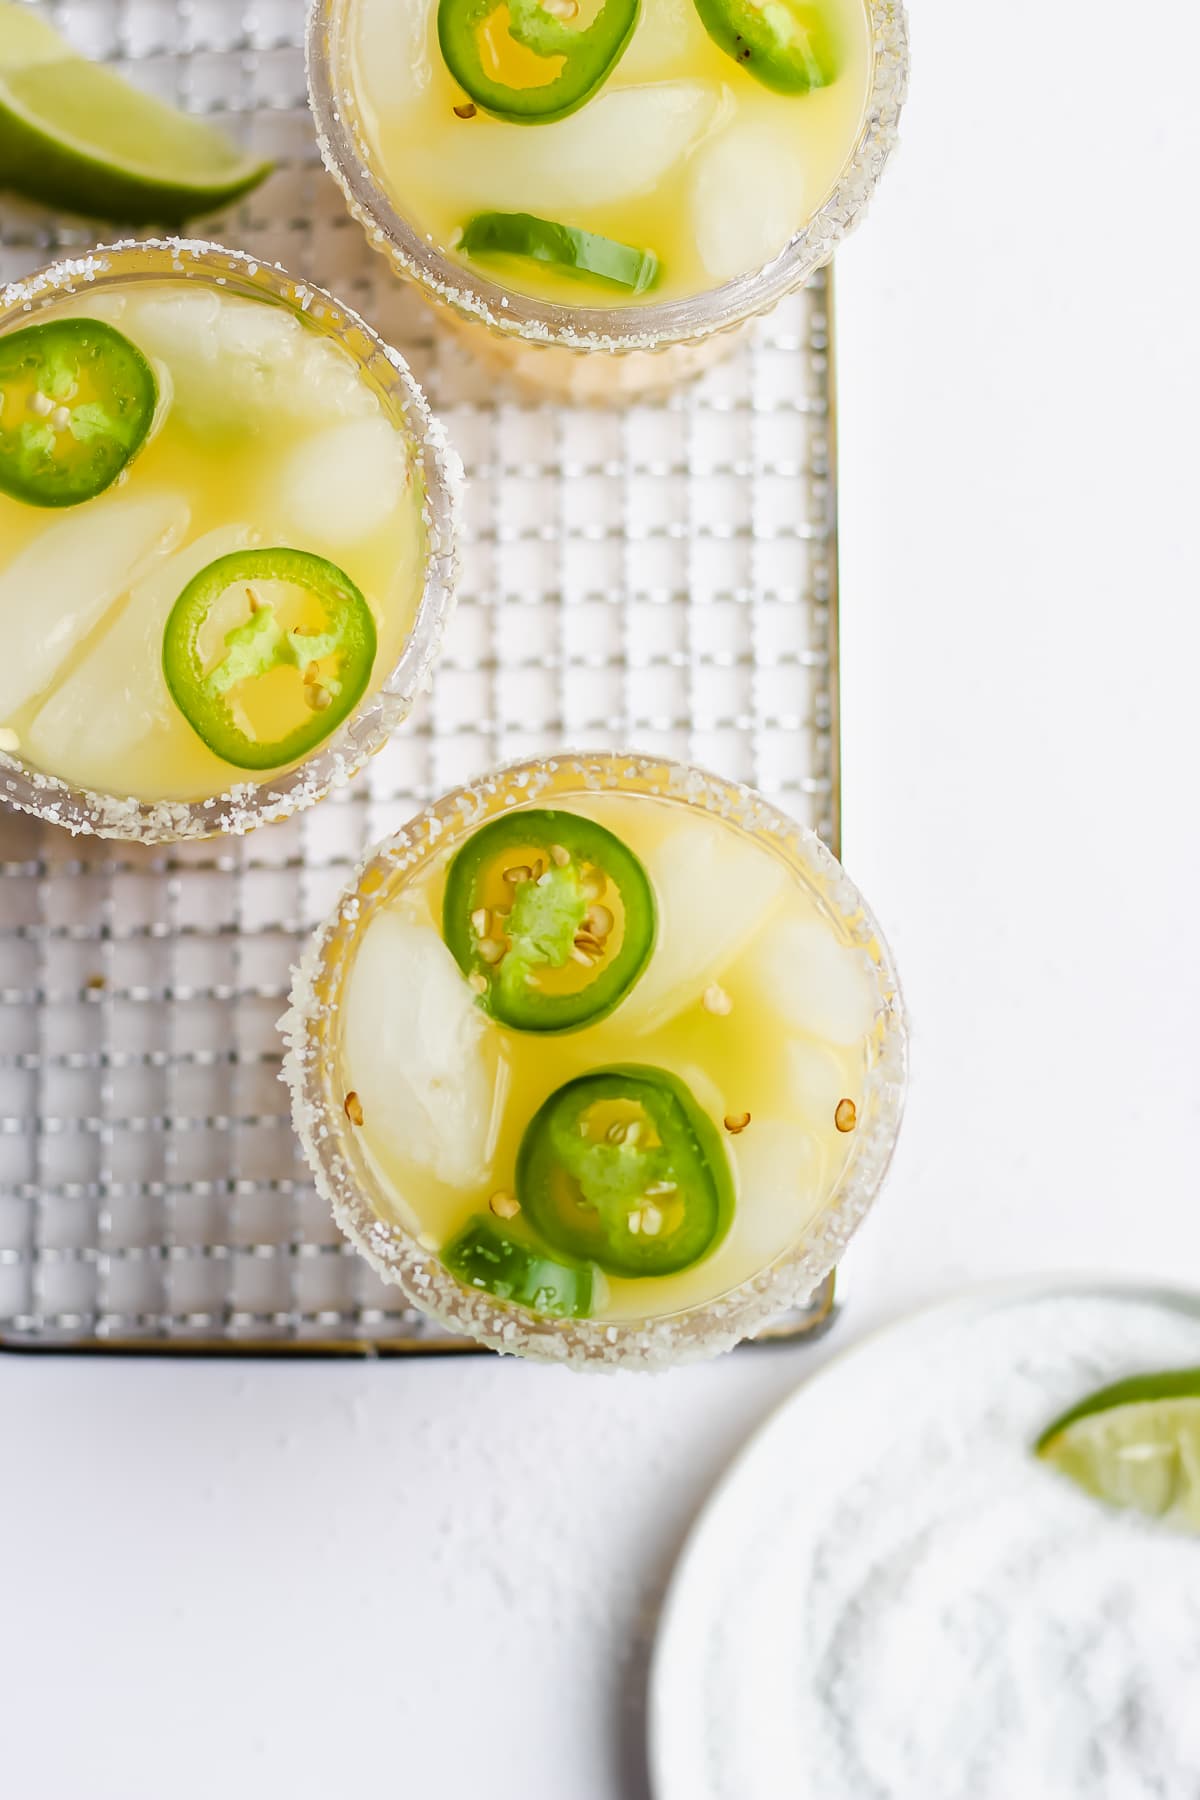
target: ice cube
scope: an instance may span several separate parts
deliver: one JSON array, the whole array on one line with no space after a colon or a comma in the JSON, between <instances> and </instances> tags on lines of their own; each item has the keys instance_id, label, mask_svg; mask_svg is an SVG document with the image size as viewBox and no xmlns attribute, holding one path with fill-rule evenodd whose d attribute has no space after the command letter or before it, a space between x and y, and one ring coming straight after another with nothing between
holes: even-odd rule
<instances>
[{"instance_id":1,"label":"ice cube","mask_svg":"<svg viewBox=\"0 0 1200 1800\"><path fill-rule=\"evenodd\" d=\"M777 922L752 949L744 965L745 979L758 990L763 1003L790 1028L833 1044L850 1046L861 1042L872 1029L877 1003L877 991L870 960L863 949L839 942L830 926L818 918L788 917Z\"/></svg>"},{"instance_id":2,"label":"ice cube","mask_svg":"<svg viewBox=\"0 0 1200 1800\"><path fill-rule=\"evenodd\" d=\"M710 41L701 22L693 0L655 0L643 5L632 38L619 63L620 79L624 82L639 82L659 79L696 62L697 57L711 54Z\"/></svg>"},{"instance_id":3,"label":"ice cube","mask_svg":"<svg viewBox=\"0 0 1200 1800\"><path fill-rule=\"evenodd\" d=\"M357 84L380 113L392 120L429 86L432 70L429 51L432 40L431 19L435 0L404 0L404 4L367 4L358 9L354 54Z\"/></svg>"},{"instance_id":4,"label":"ice cube","mask_svg":"<svg viewBox=\"0 0 1200 1800\"><path fill-rule=\"evenodd\" d=\"M693 237L704 266L712 280L721 281L759 269L772 260L809 216L815 197L808 192L805 163L800 147L783 124L765 120L748 120L731 124L698 149L689 167L688 196Z\"/></svg>"},{"instance_id":5,"label":"ice cube","mask_svg":"<svg viewBox=\"0 0 1200 1800\"><path fill-rule=\"evenodd\" d=\"M174 391L174 403L181 416L203 425L219 413L225 379L219 368L218 320L223 302L215 291L197 289L166 295L135 297L128 307L122 326L151 361L168 366Z\"/></svg>"},{"instance_id":6,"label":"ice cube","mask_svg":"<svg viewBox=\"0 0 1200 1800\"><path fill-rule=\"evenodd\" d=\"M177 382L188 378L209 380L216 365L218 352L217 323L222 303L216 291L197 289L190 291L134 299L126 309L124 325L147 356L161 358L171 364Z\"/></svg>"},{"instance_id":7,"label":"ice cube","mask_svg":"<svg viewBox=\"0 0 1200 1800\"><path fill-rule=\"evenodd\" d=\"M209 414L217 425L232 422L245 425L276 416L304 416L311 409L302 364L307 336L296 315L279 307L234 298L223 302L217 320L217 388L207 397Z\"/></svg>"},{"instance_id":8,"label":"ice cube","mask_svg":"<svg viewBox=\"0 0 1200 1800\"><path fill-rule=\"evenodd\" d=\"M196 430L216 431L250 427L272 417L309 420L357 416L378 411L378 400L365 386L344 351L303 324L295 313L279 304L197 290L167 297L150 297L132 302L123 326L147 356L166 365L174 382L176 411Z\"/></svg>"},{"instance_id":9,"label":"ice cube","mask_svg":"<svg viewBox=\"0 0 1200 1800\"><path fill-rule=\"evenodd\" d=\"M735 1249L739 1258L745 1258L753 1269L760 1269L793 1243L805 1224L816 1215L823 1197L825 1160L818 1142L804 1126L788 1119L756 1118L730 1145L737 1171L738 1189Z\"/></svg>"},{"instance_id":10,"label":"ice cube","mask_svg":"<svg viewBox=\"0 0 1200 1800\"><path fill-rule=\"evenodd\" d=\"M77 301L70 309L74 315L94 318L116 325L123 317L127 303L127 296L120 291L103 290L89 294L85 303Z\"/></svg>"},{"instance_id":11,"label":"ice cube","mask_svg":"<svg viewBox=\"0 0 1200 1800\"><path fill-rule=\"evenodd\" d=\"M343 1054L347 1083L361 1098L367 1137L380 1153L461 1189L479 1185L486 1177L494 1085L495 1035L480 1013L462 975L436 929L384 910L367 925L355 957L344 1004Z\"/></svg>"},{"instance_id":12,"label":"ice cube","mask_svg":"<svg viewBox=\"0 0 1200 1800\"><path fill-rule=\"evenodd\" d=\"M251 367L271 368L296 357L305 331L295 313L282 305L204 289L195 290L134 299L128 308L127 323L143 350L189 372L211 371L218 365L242 372Z\"/></svg>"},{"instance_id":13,"label":"ice cube","mask_svg":"<svg viewBox=\"0 0 1200 1800\"><path fill-rule=\"evenodd\" d=\"M241 315L223 331L222 369L233 379L239 416L251 419L284 418L310 423L323 419L355 418L379 414L379 403L345 350L335 341L302 324L297 316L260 306L234 309ZM246 316L248 312L260 315L252 324Z\"/></svg>"},{"instance_id":14,"label":"ice cube","mask_svg":"<svg viewBox=\"0 0 1200 1800\"><path fill-rule=\"evenodd\" d=\"M389 422L379 415L326 428L302 441L277 461L269 476L271 507L287 533L298 541L315 542L333 554L362 542L384 525L403 492L409 471L405 442Z\"/></svg>"},{"instance_id":15,"label":"ice cube","mask_svg":"<svg viewBox=\"0 0 1200 1800\"><path fill-rule=\"evenodd\" d=\"M222 302L217 319L218 356L224 361L228 357L240 371L253 367L269 372L281 370L301 352L304 339L304 329L295 313L278 305L235 298Z\"/></svg>"},{"instance_id":16,"label":"ice cube","mask_svg":"<svg viewBox=\"0 0 1200 1800\"><path fill-rule=\"evenodd\" d=\"M527 210L569 223L586 224L586 210L650 191L685 154L713 119L721 93L715 84L683 80L606 91L581 111L553 124L516 130L506 123L477 118L452 130L449 124L428 145L428 155L443 187L461 196L465 209Z\"/></svg>"},{"instance_id":17,"label":"ice cube","mask_svg":"<svg viewBox=\"0 0 1200 1800\"><path fill-rule=\"evenodd\" d=\"M857 1100L861 1085L860 1079L850 1073L845 1063L827 1047L810 1039L793 1039L786 1044L783 1054L789 1085L794 1096L797 1113L819 1129L834 1131L834 1117L838 1103L844 1096Z\"/></svg>"},{"instance_id":18,"label":"ice cube","mask_svg":"<svg viewBox=\"0 0 1200 1800\"><path fill-rule=\"evenodd\" d=\"M162 674L162 641L166 619L178 595L192 577L218 557L251 544L255 535L248 526L234 525L210 531L157 564L134 586L126 604L96 639L83 658L40 709L26 733L29 752L35 761L81 784L109 791L119 784L119 765L156 727L168 726L176 714Z\"/></svg>"},{"instance_id":19,"label":"ice cube","mask_svg":"<svg viewBox=\"0 0 1200 1800\"><path fill-rule=\"evenodd\" d=\"M305 333L295 389L280 402L286 408L290 403L296 417L311 421L318 419L351 419L380 415L380 401L363 379L345 351L332 341L310 331Z\"/></svg>"},{"instance_id":20,"label":"ice cube","mask_svg":"<svg viewBox=\"0 0 1200 1800\"><path fill-rule=\"evenodd\" d=\"M5 648L0 664L0 723L47 689L67 658L156 558L170 551L186 530L190 509L182 494L162 491L136 494L114 492L54 520L18 553L0 573L0 640Z\"/></svg>"},{"instance_id":21,"label":"ice cube","mask_svg":"<svg viewBox=\"0 0 1200 1800\"><path fill-rule=\"evenodd\" d=\"M698 1005L707 986L714 982L780 906L790 881L785 867L761 847L710 818L699 814L680 824L661 841L649 863L658 903L658 939L650 964L621 1011L620 1022L638 1031L657 1028L689 1005Z\"/></svg>"}]
</instances>

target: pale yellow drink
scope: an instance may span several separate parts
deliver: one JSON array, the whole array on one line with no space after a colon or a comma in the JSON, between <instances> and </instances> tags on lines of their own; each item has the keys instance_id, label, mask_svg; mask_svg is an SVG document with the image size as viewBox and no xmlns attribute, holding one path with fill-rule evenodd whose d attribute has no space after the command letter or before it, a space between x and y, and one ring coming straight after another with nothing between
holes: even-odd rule
<instances>
[{"instance_id":1,"label":"pale yellow drink","mask_svg":"<svg viewBox=\"0 0 1200 1800\"><path fill-rule=\"evenodd\" d=\"M574 113L553 123L517 123L471 110L439 47L436 0L355 0L349 10L348 65L338 72L339 100L361 143L368 169L395 209L437 252L512 291L576 308L658 304L696 296L768 265L829 197L853 153L872 86L873 48L866 0L821 0L818 8L834 50L835 79L803 94L774 92L733 61L707 34L692 0L643 0L630 43L599 90ZM492 211L529 213L655 253L660 272L643 293L517 256L465 258L455 250L464 227L475 214ZM501 56L495 65L512 81L520 78Z\"/></svg>"},{"instance_id":2,"label":"pale yellow drink","mask_svg":"<svg viewBox=\"0 0 1200 1800\"><path fill-rule=\"evenodd\" d=\"M10 318L6 330L66 317L94 318L113 325L144 352L159 380L159 408L153 434L113 486L95 498L57 512L0 495L0 745L33 768L94 792L148 801L206 799L265 776L227 763L205 746L172 699L162 673L163 631L174 601L192 577L221 555L253 547L287 547L323 557L343 569L365 596L375 619L378 645L371 686L393 669L417 614L427 557L423 486L413 441L344 347L289 306L182 279L104 283Z\"/></svg>"},{"instance_id":3,"label":"pale yellow drink","mask_svg":"<svg viewBox=\"0 0 1200 1800\"><path fill-rule=\"evenodd\" d=\"M655 890L657 942L642 976L610 1016L565 1033L516 1032L487 1018L442 937L442 902L449 858L437 856L370 918L352 950L338 1034L339 1083L388 1215L429 1250L441 1250L477 1215L523 1224L512 1212L518 1149L529 1122L549 1095L574 1077L615 1064L650 1065L682 1080L719 1133L737 1197L728 1231L712 1252L676 1274L629 1277L595 1274L590 1317L611 1321L666 1314L708 1303L765 1269L797 1242L829 1202L847 1164L871 1063L883 1031L878 970L870 955L781 854L757 836L678 800L600 793L550 803L604 825L640 857Z\"/></svg>"}]
</instances>

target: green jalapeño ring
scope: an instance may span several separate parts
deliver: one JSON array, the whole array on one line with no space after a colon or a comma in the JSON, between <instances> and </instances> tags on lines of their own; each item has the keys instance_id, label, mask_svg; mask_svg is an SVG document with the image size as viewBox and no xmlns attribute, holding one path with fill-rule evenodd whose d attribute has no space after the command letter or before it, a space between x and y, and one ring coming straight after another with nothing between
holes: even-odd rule
<instances>
[{"instance_id":1,"label":"green jalape\u00f1o ring","mask_svg":"<svg viewBox=\"0 0 1200 1800\"><path fill-rule=\"evenodd\" d=\"M290 1010L281 1022L294 1123L318 1187L343 1232L383 1279L444 1326L497 1350L576 1367L661 1367L711 1356L758 1332L820 1287L873 1203L890 1163L903 1111L908 1037L903 1002L888 947L865 901L822 841L746 787L659 756L596 751L514 764L448 793L368 853L294 970Z\"/></svg>"},{"instance_id":2,"label":"green jalape\u00f1o ring","mask_svg":"<svg viewBox=\"0 0 1200 1800\"><path fill-rule=\"evenodd\" d=\"M461 465L402 357L336 298L272 265L203 241L165 239L103 246L7 285L0 293L0 618L15 638L0 693L0 801L72 831L156 844L237 832L286 817L348 781L403 721L428 680L453 602ZM40 578L56 617L29 613L21 594Z\"/></svg>"},{"instance_id":3,"label":"green jalape\u00f1o ring","mask_svg":"<svg viewBox=\"0 0 1200 1800\"><path fill-rule=\"evenodd\" d=\"M731 347L734 333L806 282L860 219L895 144L908 70L907 23L901 0L855 0L852 26L842 16L848 0L785 0L767 12L738 0L687 0L684 37L672 52L668 16L651 0L433 0L431 25L425 0L312 0L307 42L309 92L322 155L371 245L489 363L563 399L605 401L661 389L711 365ZM829 19L855 36L840 70ZM645 157L645 174L618 175L631 148Z\"/></svg>"}]
</instances>

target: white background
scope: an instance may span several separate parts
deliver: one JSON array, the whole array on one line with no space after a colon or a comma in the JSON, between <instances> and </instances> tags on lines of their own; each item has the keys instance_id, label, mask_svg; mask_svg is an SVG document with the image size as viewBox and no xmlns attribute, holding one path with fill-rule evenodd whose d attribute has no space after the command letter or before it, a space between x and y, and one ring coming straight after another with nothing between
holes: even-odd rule
<instances>
[{"instance_id":1,"label":"white background","mask_svg":"<svg viewBox=\"0 0 1200 1800\"><path fill-rule=\"evenodd\" d=\"M1131 11L1127 2L916 0L913 88L900 152L866 228L839 259L846 857L892 935L915 1021L910 1115L890 1188L848 1267L845 1314L825 1351L749 1349L717 1365L657 1378L586 1379L489 1360L377 1367L191 1366L0 1359L0 1791L32 1800L213 1800L213 1796L487 1795L489 1800L643 1800L641 1692L656 1603L680 1539L715 1475L758 1420L824 1353L928 1297L1009 1272L1088 1268L1193 1279L1200 1260L1196 787L1200 593L1194 556L1200 408L1195 191L1200 13L1180 0Z\"/></svg>"}]
</instances>

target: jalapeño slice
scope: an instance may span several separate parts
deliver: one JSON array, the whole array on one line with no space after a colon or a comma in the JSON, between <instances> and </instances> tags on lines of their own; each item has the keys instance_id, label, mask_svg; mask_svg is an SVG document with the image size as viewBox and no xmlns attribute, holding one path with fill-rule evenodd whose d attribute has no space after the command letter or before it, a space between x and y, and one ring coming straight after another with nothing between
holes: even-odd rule
<instances>
[{"instance_id":1,"label":"jalape\u00f1o slice","mask_svg":"<svg viewBox=\"0 0 1200 1800\"><path fill-rule=\"evenodd\" d=\"M727 1230L734 1207L733 1181L721 1137L683 1082L659 1068L618 1064L572 1080L550 1096L527 1127L517 1160L517 1193L530 1224L557 1250L592 1261L609 1274L632 1277L665 1275L689 1267L711 1251Z\"/></svg>"},{"instance_id":2,"label":"jalape\u00f1o slice","mask_svg":"<svg viewBox=\"0 0 1200 1800\"><path fill-rule=\"evenodd\" d=\"M510 1300L549 1317L584 1317L592 1306L593 1277L591 1269L580 1262L561 1260L496 1225L487 1217L481 1214L469 1222L462 1232L442 1253L443 1264L463 1285L483 1290L502 1300Z\"/></svg>"},{"instance_id":3,"label":"jalape\u00f1o slice","mask_svg":"<svg viewBox=\"0 0 1200 1800\"><path fill-rule=\"evenodd\" d=\"M833 83L838 71L830 28L821 7L801 0L693 0L702 23L713 41L765 87L786 94L801 94Z\"/></svg>"},{"instance_id":4,"label":"jalape\u00f1o slice","mask_svg":"<svg viewBox=\"0 0 1200 1800\"><path fill-rule=\"evenodd\" d=\"M302 757L325 739L355 706L367 686L376 652L376 625L365 597L342 570L319 556L281 547L231 552L207 565L183 588L170 613L164 633L162 667L168 690L194 731L211 750L237 768L277 769ZM296 614L296 624L286 629L279 615L280 607Z\"/></svg>"},{"instance_id":5,"label":"jalape\u00f1o slice","mask_svg":"<svg viewBox=\"0 0 1200 1800\"><path fill-rule=\"evenodd\" d=\"M489 212L474 216L464 228L458 249L473 257L512 255L551 265L566 271L589 275L638 293L653 285L659 270L658 258L652 251L642 250L604 236L526 213Z\"/></svg>"},{"instance_id":6,"label":"jalape\u00f1o slice","mask_svg":"<svg viewBox=\"0 0 1200 1800\"><path fill-rule=\"evenodd\" d=\"M605 0L587 25L562 18L539 0L439 0L437 21L439 42L448 70L476 105L496 117L519 123L548 123L568 116L588 100L608 76L628 44L638 17L640 0Z\"/></svg>"},{"instance_id":7,"label":"jalape\u00f1o slice","mask_svg":"<svg viewBox=\"0 0 1200 1800\"><path fill-rule=\"evenodd\" d=\"M616 1007L641 975L654 945L657 909L650 881L638 857L610 831L591 820L569 812L533 809L507 814L482 827L457 851L448 873L443 904L443 938L463 971L479 991L480 1004L499 1022L519 1030L551 1032L573 1030L604 1017Z\"/></svg>"},{"instance_id":8,"label":"jalape\u00f1o slice","mask_svg":"<svg viewBox=\"0 0 1200 1800\"><path fill-rule=\"evenodd\" d=\"M0 338L0 491L28 504L45 507L67 507L95 498L114 482L144 443L153 422L158 398L157 382L148 361L134 343L104 321L69 317L30 326Z\"/></svg>"}]
</instances>

